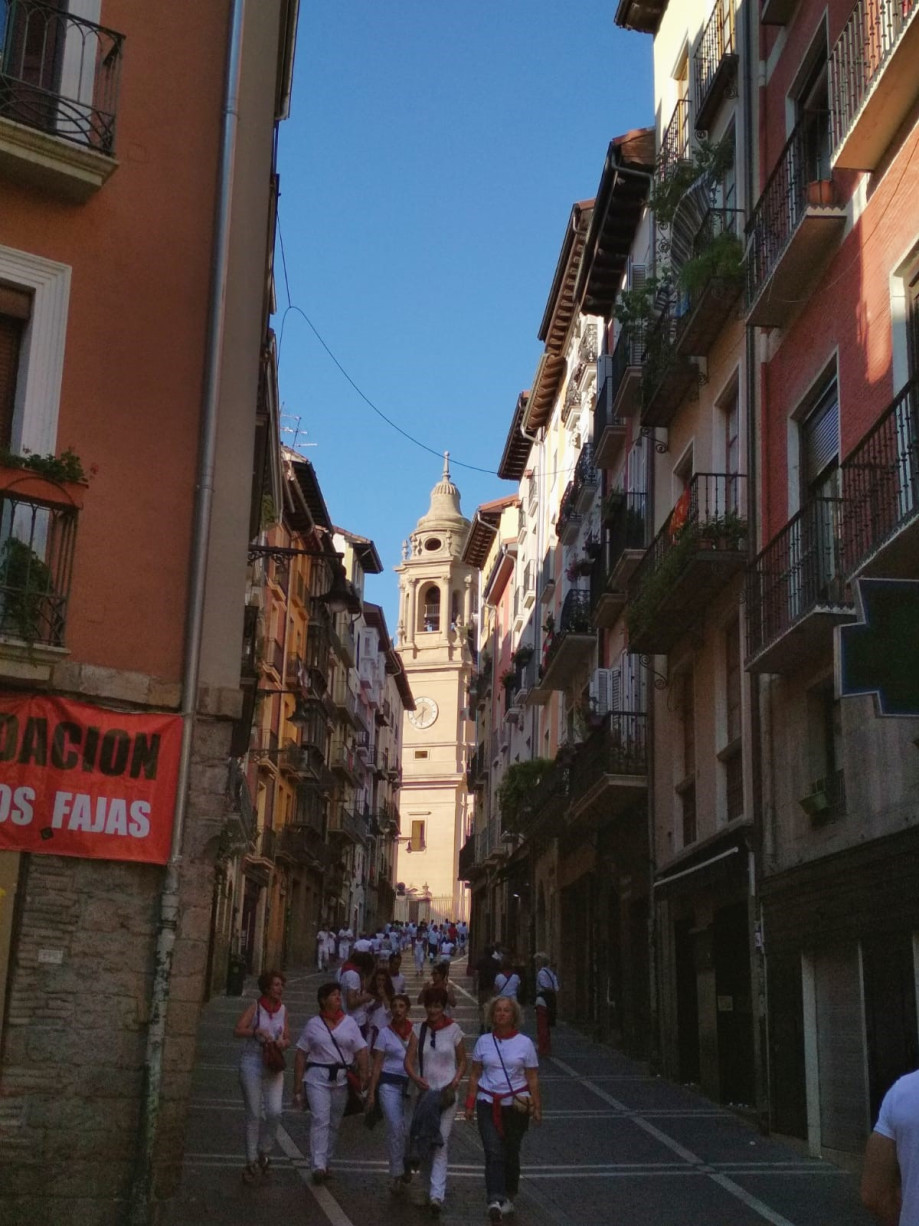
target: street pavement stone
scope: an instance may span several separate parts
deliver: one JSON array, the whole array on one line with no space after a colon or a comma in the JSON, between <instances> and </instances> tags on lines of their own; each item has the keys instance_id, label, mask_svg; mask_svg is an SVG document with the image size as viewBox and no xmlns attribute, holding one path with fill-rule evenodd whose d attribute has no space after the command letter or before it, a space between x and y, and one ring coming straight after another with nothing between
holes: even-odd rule
<instances>
[{"instance_id":1,"label":"street pavement stone","mask_svg":"<svg viewBox=\"0 0 919 1226\"><path fill-rule=\"evenodd\" d=\"M856 1177L761 1134L737 1114L684 1087L650 1075L642 1065L560 1023L553 1033L553 1057L541 1061L544 1119L523 1141L521 1190L509 1226L605 1226L609 1223L649 1226L869 1226L874 1220L860 1207ZM316 1188L309 1176L309 1115L291 1108L292 1072L288 1072L282 1133L269 1178L250 1186L242 1183L244 1115L237 1074L240 1044L232 1036L233 1023L257 991L250 980L243 997L216 997L207 1004L201 1018L180 1190L164 1212L163 1226L243 1226L276 1218L321 1226L387 1226L397 1219L411 1226L430 1221L418 1176L401 1197L389 1195L383 1124L368 1132L359 1116L343 1120L329 1184ZM476 1127L457 1119L452 1130L445 1224L459 1226L486 1221L482 1150ZM289 973L285 995L293 1040L315 1008L315 991L329 975L305 969ZM472 1048L478 1033L477 1009L458 966L453 973L460 999L455 1014ZM404 965L410 995L414 1001L422 982ZM526 1010L526 1029L533 1034L532 1010Z\"/></svg>"}]
</instances>

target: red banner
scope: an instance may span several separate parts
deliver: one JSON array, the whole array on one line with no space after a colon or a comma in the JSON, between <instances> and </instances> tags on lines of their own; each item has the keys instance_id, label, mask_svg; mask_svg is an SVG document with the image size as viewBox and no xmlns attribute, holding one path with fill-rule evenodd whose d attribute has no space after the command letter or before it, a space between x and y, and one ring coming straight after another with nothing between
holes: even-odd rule
<instances>
[{"instance_id":1,"label":"red banner","mask_svg":"<svg viewBox=\"0 0 919 1226\"><path fill-rule=\"evenodd\" d=\"M166 863L169 857L183 724L180 715L116 712L54 696L0 694L0 849L80 857Z\"/></svg>"}]
</instances>

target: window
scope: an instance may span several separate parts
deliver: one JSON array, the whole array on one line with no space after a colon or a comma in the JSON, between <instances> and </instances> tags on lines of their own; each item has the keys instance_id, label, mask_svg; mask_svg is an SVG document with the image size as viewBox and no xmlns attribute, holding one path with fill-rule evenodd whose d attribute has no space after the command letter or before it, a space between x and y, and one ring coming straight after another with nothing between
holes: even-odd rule
<instances>
[{"instance_id":1,"label":"window","mask_svg":"<svg viewBox=\"0 0 919 1226\"><path fill-rule=\"evenodd\" d=\"M721 406L724 432L724 471L726 475L725 512L737 514L741 514L739 477L741 472L740 436L740 420L738 390L735 386Z\"/></svg>"},{"instance_id":2,"label":"window","mask_svg":"<svg viewBox=\"0 0 919 1226\"><path fill-rule=\"evenodd\" d=\"M743 815L744 808L743 785L742 726L742 711L740 633L739 620L735 620L728 629L725 636L725 717L727 742L720 756L724 773L726 808L726 818L730 821Z\"/></svg>"},{"instance_id":3,"label":"window","mask_svg":"<svg viewBox=\"0 0 919 1226\"><path fill-rule=\"evenodd\" d=\"M810 777L802 803L815 825L840 816L846 812L845 786L842 765L842 735L841 702L835 698L833 682L829 680L810 691L808 698L808 744Z\"/></svg>"},{"instance_id":4,"label":"window","mask_svg":"<svg viewBox=\"0 0 919 1226\"><path fill-rule=\"evenodd\" d=\"M409 845L409 849L414 852L425 851L425 826L426 824L424 820L413 820L411 824L411 840Z\"/></svg>"},{"instance_id":5,"label":"window","mask_svg":"<svg viewBox=\"0 0 919 1226\"><path fill-rule=\"evenodd\" d=\"M810 60L799 80L795 93L794 102L796 119L802 129L805 178L807 182L830 178L830 136L827 53L825 36L822 32L819 41L810 54Z\"/></svg>"},{"instance_id":6,"label":"window","mask_svg":"<svg viewBox=\"0 0 919 1226\"><path fill-rule=\"evenodd\" d=\"M835 497L838 493L839 405L837 384L835 372L824 385L802 423L801 430L801 465L802 497Z\"/></svg>"},{"instance_id":7,"label":"window","mask_svg":"<svg viewBox=\"0 0 919 1226\"><path fill-rule=\"evenodd\" d=\"M423 611L423 628L425 632L437 632L440 628L440 611L441 597L439 588L432 584L425 590L422 603Z\"/></svg>"},{"instance_id":8,"label":"window","mask_svg":"<svg viewBox=\"0 0 919 1226\"><path fill-rule=\"evenodd\" d=\"M425 749L423 750L414 750L414 758L417 760L421 760L429 758L429 751Z\"/></svg>"},{"instance_id":9,"label":"window","mask_svg":"<svg viewBox=\"0 0 919 1226\"><path fill-rule=\"evenodd\" d=\"M0 285L0 446L7 448L11 447L17 386L23 337L31 311L31 295L23 290Z\"/></svg>"},{"instance_id":10,"label":"window","mask_svg":"<svg viewBox=\"0 0 919 1226\"><path fill-rule=\"evenodd\" d=\"M679 681L679 714L681 723L683 779L678 785L677 789L680 800L682 821L682 846L688 846L695 842L697 838L695 772L696 766L695 741L694 678L691 670L682 675Z\"/></svg>"}]
</instances>

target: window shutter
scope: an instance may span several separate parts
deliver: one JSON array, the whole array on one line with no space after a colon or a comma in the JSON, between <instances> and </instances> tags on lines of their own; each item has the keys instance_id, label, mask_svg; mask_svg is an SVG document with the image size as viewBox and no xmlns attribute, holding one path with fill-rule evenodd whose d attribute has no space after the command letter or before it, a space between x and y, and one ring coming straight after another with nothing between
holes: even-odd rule
<instances>
[{"instance_id":1,"label":"window shutter","mask_svg":"<svg viewBox=\"0 0 919 1226\"><path fill-rule=\"evenodd\" d=\"M11 440L21 342L25 322L30 318L31 296L26 292L0 285L0 446L8 447Z\"/></svg>"},{"instance_id":2,"label":"window shutter","mask_svg":"<svg viewBox=\"0 0 919 1226\"><path fill-rule=\"evenodd\" d=\"M628 280L628 285L630 289L639 289L644 285L647 279L647 272L645 264L630 264Z\"/></svg>"},{"instance_id":3,"label":"window shutter","mask_svg":"<svg viewBox=\"0 0 919 1226\"><path fill-rule=\"evenodd\" d=\"M839 421L837 386L835 378L816 407L803 423L802 432L802 471L806 487L811 490L822 474L838 457Z\"/></svg>"},{"instance_id":4,"label":"window shutter","mask_svg":"<svg viewBox=\"0 0 919 1226\"><path fill-rule=\"evenodd\" d=\"M603 670L606 678L606 704L604 713L611 711L618 711L622 710L621 695L621 673L619 669Z\"/></svg>"}]
</instances>

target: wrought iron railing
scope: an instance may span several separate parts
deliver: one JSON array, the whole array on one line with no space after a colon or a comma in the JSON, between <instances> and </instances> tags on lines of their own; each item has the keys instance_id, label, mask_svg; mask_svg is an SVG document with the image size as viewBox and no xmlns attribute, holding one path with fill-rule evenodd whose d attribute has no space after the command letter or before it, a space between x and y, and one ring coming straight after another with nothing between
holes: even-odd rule
<instances>
[{"instance_id":1,"label":"wrought iron railing","mask_svg":"<svg viewBox=\"0 0 919 1226\"><path fill-rule=\"evenodd\" d=\"M747 523L744 517L746 478L743 474L696 473L654 539L635 571L630 586L630 593L634 598L640 595L642 588L660 568L670 553L678 549L682 552L689 546L709 541L721 547L739 550L746 547Z\"/></svg>"},{"instance_id":2,"label":"wrought iron railing","mask_svg":"<svg viewBox=\"0 0 919 1226\"><path fill-rule=\"evenodd\" d=\"M641 712L613 711L603 717L603 727L592 735L580 748L571 768L571 796L573 801L588 791L605 775L639 776L646 774L648 739L647 715Z\"/></svg>"},{"instance_id":3,"label":"wrought iron railing","mask_svg":"<svg viewBox=\"0 0 919 1226\"><path fill-rule=\"evenodd\" d=\"M798 123L787 141L756 205L747 227L748 244L746 262L746 297L748 307L753 304L763 285L768 279L806 212L809 183L829 177L829 113L816 111L806 113Z\"/></svg>"},{"instance_id":4,"label":"wrought iron railing","mask_svg":"<svg viewBox=\"0 0 919 1226\"><path fill-rule=\"evenodd\" d=\"M846 509L844 539L844 562L846 573L850 574L905 523L919 516L919 376L915 376L901 391L882 416L841 465L843 499Z\"/></svg>"},{"instance_id":5,"label":"wrought iron railing","mask_svg":"<svg viewBox=\"0 0 919 1226\"><path fill-rule=\"evenodd\" d=\"M846 607L851 603L845 577L842 544L843 500L839 498L817 498L808 502L758 555L747 571L745 602L746 606L748 655L752 657L787 631L801 618L819 606Z\"/></svg>"},{"instance_id":6,"label":"wrought iron railing","mask_svg":"<svg viewBox=\"0 0 919 1226\"><path fill-rule=\"evenodd\" d=\"M591 595L589 589L573 588L565 596L560 614L558 625L548 637L543 668L544 674L556 656L566 637L570 634L596 634L591 621Z\"/></svg>"},{"instance_id":7,"label":"wrought iron railing","mask_svg":"<svg viewBox=\"0 0 919 1226\"><path fill-rule=\"evenodd\" d=\"M648 545L648 534L647 495L643 492L629 491L624 493L621 508L610 517L607 542L606 567L607 574L613 570L626 550L642 550Z\"/></svg>"},{"instance_id":8,"label":"wrought iron railing","mask_svg":"<svg viewBox=\"0 0 919 1226\"><path fill-rule=\"evenodd\" d=\"M531 791L527 802L520 807L516 827L519 833L528 834L540 825L563 817L568 806L570 791L570 768L557 762L547 768Z\"/></svg>"},{"instance_id":9,"label":"wrought iron railing","mask_svg":"<svg viewBox=\"0 0 919 1226\"><path fill-rule=\"evenodd\" d=\"M734 0L716 0L715 6L703 31L696 51L693 57L693 81L697 111L701 111L725 57L735 55L735 23Z\"/></svg>"},{"instance_id":10,"label":"wrought iron railing","mask_svg":"<svg viewBox=\"0 0 919 1226\"><path fill-rule=\"evenodd\" d=\"M0 116L109 155L114 153L116 107L124 36L73 14L58 5L38 0L0 0Z\"/></svg>"},{"instance_id":11,"label":"wrought iron railing","mask_svg":"<svg viewBox=\"0 0 919 1226\"><path fill-rule=\"evenodd\" d=\"M688 96L678 100L671 118L662 133L660 151L658 157L658 176L665 178L676 169L680 162L689 160L691 155L690 134L690 102Z\"/></svg>"},{"instance_id":12,"label":"wrought iron railing","mask_svg":"<svg viewBox=\"0 0 919 1226\"><path fill-rule=\"evenodd\" d=\"M919 0L858 0L829 57L829 86L832 149L836 150L847 135L862 105L895 49L905 28L919 6Z\"/></svg>"},{"instance_id":13,"label":"wrought iron railing","mask_svg":"<svg viewBox=\"0 0 919 1226\"><path fill-rule=\"evenodd\" d=\"M69 504L50 505L43 500L26 497L11 488L0 491L0 637L61 648L64 644L77 524L78 508Z\"/></svg>"},{"instance_id":14,"label":"wrought iron railing","mask_svg":"<svg viewBox=\"0 0 919 1226\"><path fill-rule=\"evenodd\" d=\"M574 497L578 496L583 489L596 487L598 480L598 475L595 463L593 446L588 443L583 446L576 463L573 481L574 487Z\"/></svg>"},{"instance_id":15,"label":"wrought iron railing","mask_svg":"<svg viewBox=\"0 0 919 1226\"><path fill-rule=\"evenodd\" d=\"M643 322L623 326L620 332L612 356L612 366L609 376L609 394L610 406L614 402L627 372L630 368L640 368L644 362L646 342L646 329Z\"/></svg>"},{"instance_id":16,"label":"wrought iron railing","mask_svg":"<svg viewBox=\"0 0 919 1226\"><path fill-rule=\"evenodd\" d=\"M561 536L567 527L582 523L583 515L576 510L576 501L577 489L573 480L566 487L561 500L556 526L557 535Z\"/></svg>"}]
</instances>

